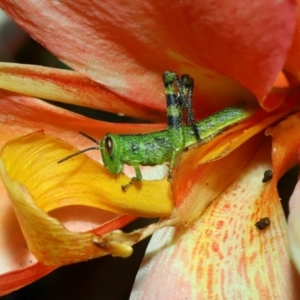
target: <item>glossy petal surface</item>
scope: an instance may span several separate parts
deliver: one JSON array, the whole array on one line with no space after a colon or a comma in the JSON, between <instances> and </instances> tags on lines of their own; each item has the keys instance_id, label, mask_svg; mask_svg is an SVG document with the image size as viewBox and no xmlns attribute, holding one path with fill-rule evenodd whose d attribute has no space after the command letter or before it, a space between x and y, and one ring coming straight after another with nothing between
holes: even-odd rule
<instances>
[{"instance_id":1,"label":"glossy petal surface","mask_svg":"<svg viewBox=\"0 0 300 300\"><path fill-rule=\"evenodd\" d=\"M76 6L64 0L59 2L45 1L40 2L30 1L13 3L5 0L1 2L1 7L34 37L75 70L85 74L127 99L146 107L163 111L165 102L161 88L161 74L165 69L169 69L191 74L201 85L196 90L196 99L201 94L203 99L211 99L210 109L222 106L216 102L229 102L229 98L234 99L250 97L239 85L225 76L233 78L251 91L262 101L271 88L284 63L286 54L292 38L296 17L295 4L289 0L279 2L268 0L244 1L240 2L226 1L215 5L214 1L185 1L180 3L160 1L149 1L141 3L132 3L114 2L114 6L108 1L102 1L100 5L97 1L76 1ZM271 109L276 104L264 103L265 107ZM202 110L206 101L201 104Z\"/></svg>"}]
</instances>

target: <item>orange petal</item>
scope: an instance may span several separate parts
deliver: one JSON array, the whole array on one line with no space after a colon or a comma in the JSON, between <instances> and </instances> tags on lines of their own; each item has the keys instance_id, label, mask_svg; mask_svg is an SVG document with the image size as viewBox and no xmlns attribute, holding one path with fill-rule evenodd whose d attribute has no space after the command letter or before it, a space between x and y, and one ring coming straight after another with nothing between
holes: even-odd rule
<instances>
[{"instance_id":1,"label":"orange petal","mask_svg":"<svg viewBox=\"0 0 300 300\"><path fill-rule=\"evenodd\" d=\"M131 116L141 119L161 120L165 119L165 114L154 110L151 108L146 109L140 106L134 105L110 91L103 86L76 72L68 70L63 70L39 66L7 63L0 63L0 88L26 95L51 100L98 109L118 114Z\"/></svg>"},{"instance_id":2,"label":"orange petal","mask_svg":"<svg viewBox=\"0 0 300 300\"><path fill-rule=\"evenodd\" d=\"M137 299L183 299L187 298L202 299L242 299L245 295L245 290L248 297L255 299L298 299L299 291L298 279L292 268L288 253L288 247L285 234L286 226L285 220L277 193L275 180L266 183L262 183L264 171L271 168L270 155L271 149L269 141L261 147L257 144L258 149L253 147L253 142L249 141L245 144L253 155L247 165L244 161L243 146L235 151L235 159L245 166L240 174L194 223L171 229L165 229L155 234L151 241L133 289L132 298ZM269 217L271 221L270 226L260 231L255 227L255 223L265 217ZM224 171L221 164L218 175ZM237 162L231 169L235 169Z\"/></svg>"},{"instance_id":3,"label":"orange petal","mask_svg":"<svg viewBox=\"0 0 300 300\"><path fill-rule=\"evenodd\" d=\"M1 126L0 139L0 148L7 141L18 136L28 134L34 131L43 129L47 134L51 134L56 136L71 143L78 148L85 148L90 146L90 141L80 136L77 132L84 131L98 140L108 132L123 133L144 133L162 129L166 126L162 124L119 124L97 121L63 109L56 107L38 99L28 97L2 90L0 90L0 122ZM89 155L93 156L96 152L90 152Z\"/></svg>"},{"instance_id":4,"label":"orange petal","mask_svg":"<svg viewBox=\"0 0 300 300\"><path fill-rule=\"evenodd\" d=\"M288 117L273 128L268 129L266 132L267 135L271 135L273 139L272 158L274 169L274 173L273 177L277 182L282 175L286 172L298 162L298 154L300 142L300 134L299 130L300 122L300 113L296 113Z\"/></svg>"},{"instance_id":5,"label":"orange petal","mask_svg":"<svg viewBox=\"0 0 300 300\"><path fill-rule=\"evenodd\" d=\"M28 251L28 247L24 247L26 241L23 241L23 244L15 238L19 228L19 224L17 227L11 222L3 229L9 238L4 241L1 240L1 245L0 249L1 253L0 295L1 296L16 290L44 276L55 269L56 267L44 265L36 260L31 254L22 253L21 249L24 252ZM94 233L103 234L122 227L134 219L129 216L122 216L116 218L109 222L108 222L93 230ZM83 214L87 212L81 206L81 211ZM86 224L86 216L81 215L84 219ZM79 219L77 215L77 225L78 227ZM66 215L65 211L63 217L65 220ZM68 220L71 216L67 216ZM7 248L7 252L3 251ZM0 236L3 237L3 232ZM19 252L17 243L19 245ZM88 217L91 217L89 213ZM57 214L55 214L56 218Z\"/></svg>"},{"instance_id":6,"label":"orange petal","mask_svg":"<svg viewBox=\"0 0 300 300\"><path fill-rule=\"evenodd\" d=\"M296 17L295 3L288 0L278 2L263 0L249 0L241 2L224 1L218 4L217 10L213 2L179 2L171 6L166 3L162 5L159 1L147 1L147 5L134 3L129 4L118 1L113 6L108 1L96 6L93 1L76 1L76 7L64 4L55 6L51 1L43 1L37 4L30 1L13 3L7 0L2 0L1 7L36 39L63 61L76 70L92 78L125 98L140 105L162 111L165 103L161 86L161 73L167 68L184 73L188 72L197 79L196 97L203 95L202 107L213 94L219 98L214 102L223 102L229 99L234 90L236 100L246 92L228 77L233 78L246 87L262 101L271 88L278 73L282 68L292 38ZM219 104L205 104L212 109ZM206 87L201 89L203 81ZM235 18L227 18L233 14ZM41 12L47 11L47 16ZM217 94L218 89L221 93Z\"/></svg>"},{"instance_id":7,"label":"orange petal","mask_svg":"<svg viewBox=\"0 0 300 300\"><path fill-rule=\"evenodd\" d=\"M9 274L0 275L0 296L2 296L14 291L40 278L46 275L55 269L55 267L45 266L38 262L33 265L24 269L20 270L16 270L12 272L7 273Z\"/></svg>"},{"instance_id":8,"label":"orange petal","mask_svg":"<svg viewBox=\"0 0 300 300\"><path fill-rule=\"evenodd\" d=\"M274 128L267 132L273 137L273 150L272 148L273 166L274 170L273 175L274 180L277 181L282 175L299 161L300 135L299 129L300 123L300 112L289 117ZM300 259L299 252L300 254L299 231L300 226L299 219L299 183L298 183L290 200L289 204L290 210L288 220L288 231L291 254L292 258L300 274Z\"/></svg>"}]
</instances>

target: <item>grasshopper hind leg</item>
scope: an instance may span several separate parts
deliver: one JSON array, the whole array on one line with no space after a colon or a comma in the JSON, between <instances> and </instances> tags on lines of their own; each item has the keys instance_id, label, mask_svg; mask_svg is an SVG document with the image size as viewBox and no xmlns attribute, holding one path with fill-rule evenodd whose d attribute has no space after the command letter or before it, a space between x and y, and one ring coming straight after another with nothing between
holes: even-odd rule
<instances>
[{"instance_id":1,"label":"grasshopper hind leg","mask_svg":"<svg viewBox=\"0 0 300 300\"><path fill-rule=\"evenodd\" d=\"M175 157L184 149L185 141L183 117L183 112L185 109L186 115L186 123L191 126L194 132L196 138L199 144L201 141L200 134L194 118L192 107L192 102L194 82L193 78L188 75L184 75L179 79L176 73L167 71L163 75L163 79L165 90L166 99L167 105L168 135L173 148L172 152L170 156L170 166L168 179L171 180L175 163Z\"/></svg>"},{"instance_id":2,"label":"grasshopper hind leg","mask_svg":"<svg viewBox=\"0 0 300 300\"><path fill-rule=\"evenodd\" d=\"M183 74L180 81L179 88L180 98L182 102L182 106L186 111L186 117L187 117L186 121L187 125L193 126L192 127L198 142L199 144L201 141L201 139L199 131L195 121L192 105L194 82L193 78L186 74Z\"/></svg>"}]
</instances>

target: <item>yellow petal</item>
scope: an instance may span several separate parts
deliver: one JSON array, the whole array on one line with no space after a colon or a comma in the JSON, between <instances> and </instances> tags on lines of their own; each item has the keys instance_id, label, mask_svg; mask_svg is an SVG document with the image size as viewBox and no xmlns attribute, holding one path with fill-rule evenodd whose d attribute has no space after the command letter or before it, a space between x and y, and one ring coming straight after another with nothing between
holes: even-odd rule
<instances>
[{"instance_id":1,"label":"yellow petal","mask_svg":"<svg viewBox=\"0 0 300 300\"><path fill-rule=\"evenodd\" d=\"M93 234L91 233L73 233L65 229L62 224L55 219L48 216L48 214L38 208L30 194L27 191L25 187L18 182L10 179L7 175L2 161L0 161L0 170L1 176L10 198L13 203L15 211L30 250L35 255L38 260L45 262L50 265L60 265L82 260L106 254L102 249L96 247L96 245L92 242Z\"/></svg>"},{"instance_id":2,"label":"yellow petal","mask_svg":"<svg viewBox=\"0 0 300 300\"><path fill-rule=\"evenodd\" d=\"M129 178L118 180L106 172L102 165L82 155L61 164L57 164L58 160L76 150L67 144L53 137L46 136L39 132L12 141L6 144L1 153L1 175L10 198L12 202L30 251L35 255L37 259L48 265L60 265L80 261L107 254L126 257L132 253L131 245L136 242L135 238L122 239L116 233L114 236L100 237L93 233L77 233L68 231L65 227L54 218L50 217L46 212L61 207L69 205L86 205L121 213L155 216L164 215L169 215L172 209L172 204L167 181L161 181L153 184L157 187L156 192L149 188L151 183L147 183L144 189L134 188L125 193L121 189L121 184Z\"/></svg>"},{"instance_id":3,"label":"yellow petal","mask_svg":"<svg viewBox=\"0 0 300 300\"><path fill-rule=\"evenodd\" d=\"M80 155L60 164L56 164L60 159L65 157L71 153L78 151L66 143L56 138L39 133L34 133L9 142L3 149L1 155L9 176L14 179L22 183L33 197L38 206L45 211L49 211L59 207L70 205L87 205L111 211L116 213L150 217L157 216L169 216L173 206L170 194L169 184L167 181L143 182L132 187L125 193L121 190L121 185L128 182L129 179L125 176L116 177L112 175L100 164L90 159L84 154Z\"/></svg>"}]
</instances>

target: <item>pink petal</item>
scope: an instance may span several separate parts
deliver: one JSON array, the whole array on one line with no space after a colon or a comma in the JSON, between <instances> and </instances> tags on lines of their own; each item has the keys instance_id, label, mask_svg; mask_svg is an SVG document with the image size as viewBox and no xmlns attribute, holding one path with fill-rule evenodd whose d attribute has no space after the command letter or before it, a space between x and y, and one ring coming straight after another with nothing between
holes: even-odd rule
<instances>
[{"instance_id":1,"label":"pink petal","mask_svg":"<svg viewBox=\"0 0 300 300\"><path fill-rule=\"evenodd\" d=\"M289 206L290 210L288 220L288 233L291 255L292 259L297 269L299 274L300 274L300 214L300 182L298 182L295 189L293 194L290 199Z\"/></svg>"}]
</instances>

